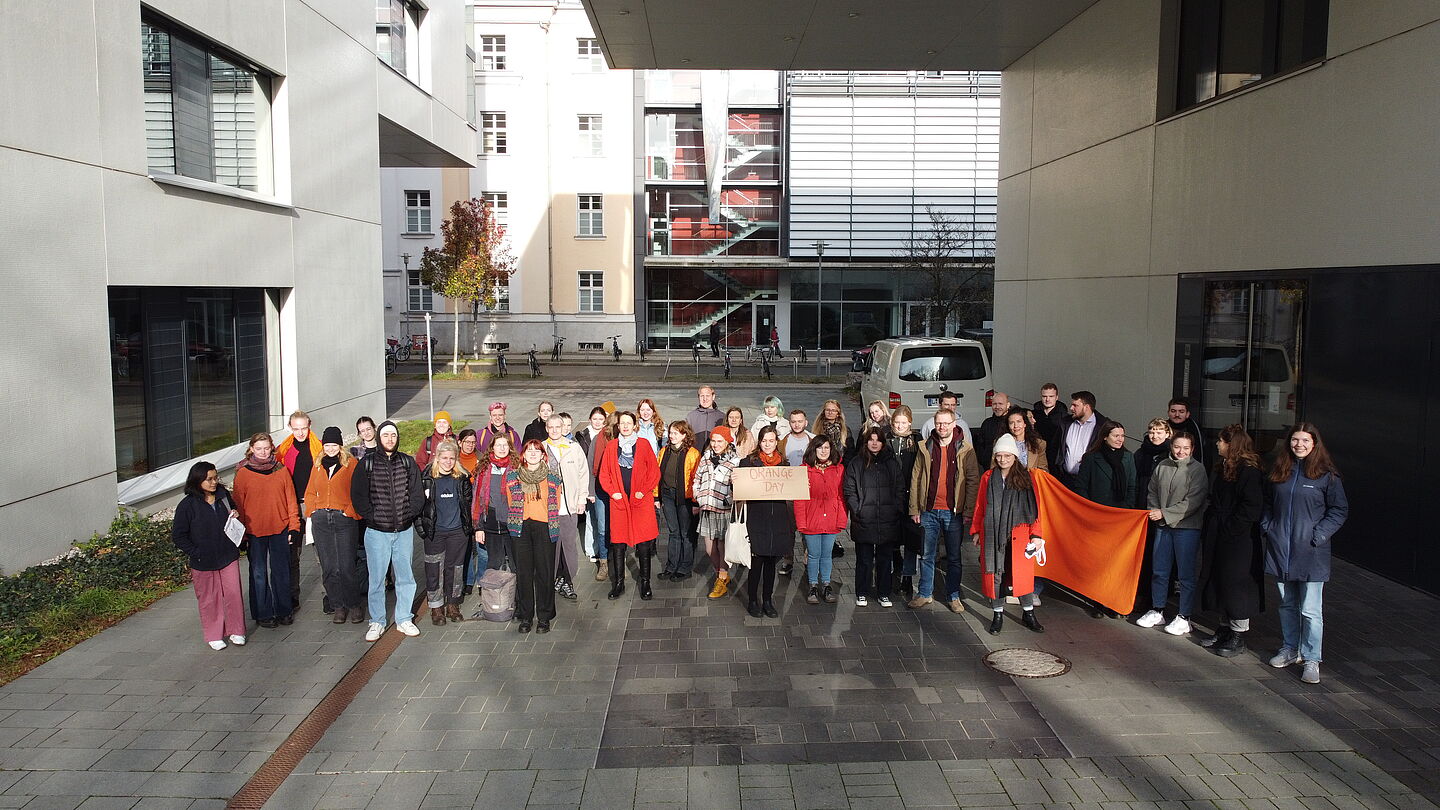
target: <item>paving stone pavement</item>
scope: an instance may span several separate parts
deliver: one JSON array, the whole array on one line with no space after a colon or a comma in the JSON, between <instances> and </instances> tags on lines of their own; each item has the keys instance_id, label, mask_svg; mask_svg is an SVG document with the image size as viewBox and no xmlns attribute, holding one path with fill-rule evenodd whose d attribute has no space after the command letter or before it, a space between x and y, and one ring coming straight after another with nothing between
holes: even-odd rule
<instances>
[{"instance_id":1,"label":"paving stone pavement","mask_svg":"<svg viewBox=\"0 0 1440 810\"><path fill-rule=\"evenodd\" d=\"M1052 589L1040 607L1048 633L1032 635L1012 619L998 638L987 635L967 549L967 613L853 605L853 553L836 562L842 600L835 606L806 606L795 582L777 587L780 620L750 619L738 599L705 600L709 577L656 583L656 600L604 599L605 584L582 578L578 603L561 602L552 634L520 636L511 626L469 620L406 639L267 804L269 808L743 808L1060 807L1288 810L1433 807L1440 794L1440 704L1435 681L1440 601L1338 561L1328 595L1324 683L1301 685L1297 668L1274 670L1264 664L1279 640L1273 611L1255 623L1250 654L1223 661L1189 640L1086 614L1077 602ZM0 689L0 808L219 808L238 789L367 649L357 625L333 626L319 612L313 557L306 557L305 603L294 627L254 631L246 648L212 652L200 641L193 594L175 594ZM1071 672L1035 681L998 675L979 662L989 650L1019 646L1043 649L1071 660ZM809 409L834 391L817 385L806 390L773 389ZM659 402L666 415L691 399L679 388ZM421 407L414 391L401 396L406 411ZM634 390L585 391L633 398ZM491 389L467 393L477 401L495 396Z\"/></svg>"}]
</instances>

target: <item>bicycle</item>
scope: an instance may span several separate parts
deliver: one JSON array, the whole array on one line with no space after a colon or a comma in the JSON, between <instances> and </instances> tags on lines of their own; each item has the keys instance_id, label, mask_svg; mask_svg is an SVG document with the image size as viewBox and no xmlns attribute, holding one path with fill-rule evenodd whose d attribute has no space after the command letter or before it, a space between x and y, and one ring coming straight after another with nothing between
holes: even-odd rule
<instances>
[{"instance_id":1,"label":"bicycle","mask_svg":"<svg viewBox=\"0 0 1440 810\"><path fill-rule=\"evenodd\" d=\"M565 337L558 335L551 335L554 339L554 343L551 354L551 359L552 363L556 363L560 362L562 356Z\"/></svg>"},{"instance_id":2,"label":"bicycle","mask_svg":"<svg viewBox=\"0 0 1440 810\"><path fill-rule=\"evenodd\" d=\"M532 378L537 377L541 375L540 365L536 355L537 350L536 345L532 343L531 349L527 352L528 358L528 362Z\"/></svg>"},{"instance_id":3,"label":"bicycle","mask_svg":"<svg viewBox=\"0 0 1440 810\"><path fill-rule=\"evenodd\" d=\"M728 380L731 378L732 370L732 354L731 349L727 346L724 353L723 366L724 379Z\"/></svg>"},{"instance_id":4,"label":"bicycle","mask_svg":"<svg viewBox=\"0 0 1440 810\"><path fill-rule=\"evenodd\" d=\"M507 363L504 351L497 349L497 368L499 377L503 378L507 376L508 370Z\"/></svg>"},{"instance_id":5,"label":"bicycle","mask_svg":"<svg viewBox=\"0 0 1440 810\"><path fill-rule=\"evenodd\" d=\"M701 351L703 347L698 340L692 341L692 359L694 363L699 364Z\"/></svg>"},{"instance_id":6,"label":"bicycle","mask_svg":"<svg viewBox=\"0 0 1440 810\"><path fill-rule=\"evenodd\" d=\"M799 349L799 355L798 355L800 363L804 363L808 361L808 354L805 346L802 344Z\"/></svg>"},{"instance_id":7,"label":"bicycle","mask_svg":"<svg viewBox=\"0 0 1440 810\"><path fill-rule=\"evenodd\" d=\"M614 335L612 336L607 336L611 341L612 345L611 349L614 362L620 362L622 351L618 344L618 339L619 335Z\"/></svg>"},{"instance_id":8,"label":"bicycle","mask_svg":"<svg viewBox=\"0 0 1440 810\"><path fill-rule=\"evenodd\" d=\"M392 350L387 345L385 355L385 372L387 376L394 373L397 369L398 363Z\"/></svg>"},{"instance_id":9,"label":"bicycle","mask_svg":"<svg viewBox=\"0 0 1440 810\"><path fill-rule=\"evenodd\" d=\"M641 362L645 362L648 351L648 347L643 339L638 339L635 343L635 351Z\"/></svg>"},{"instance_id":10,"label":"bicycle","mask_svg":"<svg viewBox=\"0 0 1440 810\"><path fill-rule=\"evenodd\" d=\"M394 338L386 338L387 351L394 356L397 361L401 362L405 362L409 360L411 355L411 346L401 342Z\"/></svg>"},{"instance_id":11,"label":"bicycle","mask_svg":"<svg viewBox=\"0 0 1440 810\"><path fill-rule=\"evenodd\" d=\"M760 355L760 361L762 368L762 372L767 380L772 379L772 375L771 360L768 352L762 352Z\"/></svg>"}]
</instances>

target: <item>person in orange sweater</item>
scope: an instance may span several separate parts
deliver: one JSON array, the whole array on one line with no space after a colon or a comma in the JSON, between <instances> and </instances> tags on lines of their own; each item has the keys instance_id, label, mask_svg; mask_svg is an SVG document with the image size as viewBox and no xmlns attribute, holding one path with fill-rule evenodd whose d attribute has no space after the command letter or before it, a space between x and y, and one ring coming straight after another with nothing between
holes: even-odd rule
<instances>
[{"instance_id":1,"label":"person in orange sweater","mask_svg":"<svg viewBox=\"0 0 1440 810\"><path fill-rule=\"evenodd\" d=\"M662 511L668 532L666 562L659 578L663 580L680 581L690 578L694 562L695 543L689 535L692 522L693 483L700 453L693 445L694 433L687 421L678 420L671 423L668 430L668 442L660 451L657 461L662 476L653 493Z\"/></svg>"},{"instance_id":2,"label":"person in orange sweater","mask_svg":"<svg viewBox=\"0 0 1440 810\"><path fill-rule=\"evenodd\" d=\"M321 570L321 581L327 601L333 609L332 624L359 623L365 619L365 604L358 566L359 516L352 503L350 492L356 461L349 453L343 452L343 439L340 428L332 426L325 429L321 442L322 452L314 463L302 501L305 518L311 522L311 531Z\"/></svg>"},{"instance_id":3,"label":"person in orange sweater","mask_svg":"<svg viewBox=\"0 0 1440 810\"><path fill-rule=\"evenodd\" d=\"M261 627L273 628L280 624L293 624L293 608L291 602L289 552L293 532L299 532L300 520L291 476L275 455L271 434L261 432L251 436L243 461L237 466L232 493L236 508L249 540L249 562L252 616Z\"/></svg>"}]
</instances>

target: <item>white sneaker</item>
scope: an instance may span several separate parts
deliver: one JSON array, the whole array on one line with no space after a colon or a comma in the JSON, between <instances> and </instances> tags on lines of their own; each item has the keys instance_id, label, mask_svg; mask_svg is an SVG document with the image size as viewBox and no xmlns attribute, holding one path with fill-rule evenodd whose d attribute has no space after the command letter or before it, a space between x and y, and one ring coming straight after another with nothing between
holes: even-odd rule
<instances>
[{"instance_id":1,"label":"white sneaker","mask_svg":"<svg viewBox=\"0 0 1440 810\"><path fill-rule=\"evenodd\" d=\"M245 636L241 635L231 635L229 638L230 643L236 646L244 646L247 640Z\"/></svg>"},{"instance_id":2,"label":"white sneaker","mask_svg":"<svg viewBox=\"0 0 1440 810\"><path fill-rule=\"evenodd\" d=\"M1136 621L1137 626L1148 628L1154 627L1160 625L1164 620L1162 613L1153 609L1148 611Z\"/></svg>"},{"instance_id":3,"label":"white sneaker","mask_svg":"<svg viewBox=\"0 0 1440 810\"><path fill-rule=\"evenodd\" d=\"M406 636L414 637L421 634L418 628L410 619L397 624L397 629Z\"/></svg>"},{"instance_id":4,"label":"white sneaker","mask_svg":"<svg viewBox=\"0 0 1440 810\"><path fill-rule=\"evenodd\" d=\"M1037 607L1043 605L1039 594L1037 593L1032 595L1032 607Z\"/></svg>"},{"instance_id":5,"label":"white sneaker","mask_svg":"<svg viewBox=\"0 0 1440 810\"><path fill-rule=\"evenodd\" d=\"M1185 617L1177 615L1163 630L1168 634L1178 636L1189 634L1191 631L1191 625L1188 619Z\"/></svg>"},{"instance_id":6,"label":"white sneaker","mask_svg":"<svg viewBox=\"0 0 1440 810\"><path fill-rule=\"evenodd\" d=\"M1303 665L1301 681L1308 684L1316 684L1320 683L1319 662L1311 661L1305 661Z\"/></svg>"},{"instance_id":7,"label":"white sneaker","mask_svg":"<svg viewBox=\"0 0 1440 810\"><path fill-rule=\"evenodd\" d=\"M225 649L227 646L226 642L222 640L215 640L213 641L207 642L211 649L217 651Z\"/></svg>"},{"instance_id":8,"label":"white sneaker","mask_svg":"<svg viewBox=\"0 0 1440 810\"><path fill-rule=\"evenodd\" d=\"M857 606L864 607L868 605L868 601L867 597L862 595L863 596L857 596L855 602Z\"/></svg>"},{"instance_id":9,"label":"white sneaker","mask_svg":"<svg viewBox=\"0 0 1440 810\"><path fill-rule=\"evenodd\" d=\"M884 608L889 608L893 606L892 601L890 597L880 597L878 600L879 605Z\"/></svg>"},{"instance_id":10,"label":"white sneaker","mask_svg":"<svg viewBox=\"0 0 1440 810\"><path fill-rule=\"evenodd\" d=\"M381 623L375 622L369 622L365 637L365 642L372 642L378 641L385 629Z\"/></svg>"}]
</instances>

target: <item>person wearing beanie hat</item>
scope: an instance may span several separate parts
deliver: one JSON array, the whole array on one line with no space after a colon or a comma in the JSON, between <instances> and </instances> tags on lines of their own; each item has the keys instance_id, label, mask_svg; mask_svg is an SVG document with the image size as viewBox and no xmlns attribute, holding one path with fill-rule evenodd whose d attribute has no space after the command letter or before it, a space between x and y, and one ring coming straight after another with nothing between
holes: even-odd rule
<instances>
[{"instance_id":1,"label":"person wearing beanie hat","mask_svg":"<svg viewBox=\"0 0 1440 810\"><path fill-rule=\"evenodd\" d=\"M449 411L441 410L436 412L433 422L434 423L432 435L426 437L418 446L414 459L418 467L422 469L427 468L433 459L434 454L440 443L448 439L454 441L455 437L452 428L452 419Z\"/></svg>"},{"instance_id":2,"label":"person wearing beanie hat","mask_svg":"<svg viewBox=\"0 0 1440 810\"><path fill-rule=\"evenodd\" d=\"M1035 556L1043 561L1042 522L1030 472L1017 461L1018 445L1013 437L1007 434L996 440L991 449L994 467L981 475L970 531L972 543L981 549L980 558L982 591L991 601L993 617L988 629L990 634L999 634L1003 625L1005 601L1004 585L1008 581L1021 602L1023 625L1038 634L1045 631L1034 612L1034 578Z\"/></svg>"},{"instance_id":3,"label":"person wearing beanie hat","mask_svg":"<svg viewBox=\"0 0 1440 810\"><path fill-rule=\"evenodd\" d=\"M302 503L304 517L309 521L310 533L319 562L325 599L332 609L332 623L361 622L364 616L364 602L359 565L360 522L351 497L353 478L358 462L343 450L344 441L339 427L331 426L324 430L321 441L322 451L311 471Z\"/></svg>"},{"instance_id":4,"label":"person wearing beanie hat","mask_svg":"<svg viewBox=\"0 0 1440 810\"><path fill-rule=\"evenodd\" d=\"M356 511L365 522L364 542L368 567L368 626L365 639L370 642L378 640L385 629L386 607L386 567L393 569L395 592L394 618L398 629L407 636L419 636L411 610L415 594L413 525L425 502L420 471L413 458L398 449L399 431L394 422L387 420L379 425L379 450L367 453L356 465L351 486L351 498Z\"/></svg>"}]
</instances>

